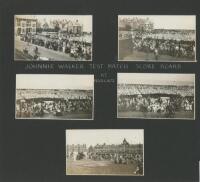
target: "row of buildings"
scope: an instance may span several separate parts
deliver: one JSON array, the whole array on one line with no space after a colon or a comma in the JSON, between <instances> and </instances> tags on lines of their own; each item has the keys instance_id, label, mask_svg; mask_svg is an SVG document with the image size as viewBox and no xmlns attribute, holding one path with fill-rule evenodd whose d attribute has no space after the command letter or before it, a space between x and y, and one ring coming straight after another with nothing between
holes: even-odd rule
<instances>
[{"instance_id":1,"label":"row of buildings","mask_svg":"<svg viewBox=\"0 0 200 182\"><path fill-rule=\"evenodd\" d=\"M33 35L37 33L38 29L40 31L59 31L74 34L82 34L83 30L83 26L78 20L74 21L68 20L52 20L48 22L45 20L42 22L41 22L35 17L34 19L34 16L30 16L26 15L27 16L20 15L16 15L15 18L15 35L25 35L29 33Z\"/></svg>"},{"instance_id":2,"label":"row of buildings","mask_svg":"<svg viewBox=\"0 0 200 182\"><path fill-rule=\"evenodd\" d=\"M134 17L132 18L119 18L118 27L119 27L119 31L129 31L133 30L146 31L150 31L154 29L154 25L153 22L151 22L149 18L140 18Z\"/></svg>"},{"instance_id":3,"label":"row of buildings","mask_svg":"<svg viewBox=\"0 0 200 182\"><path fill-rule=\"evenodd\" d=\"M115 153L137 153L142 154L143 152L143 145L141 144L129 144L125 138L121 144L117 144L107 145L106 143L102 144L103 145L98 144L94 146L90 146L88 149L86 145L87 144L67 145L67 157L70 153L75 152L79 152L77 153L84 152L88 152L101 154L102 153L106 154Z\"/></svg>"}]
</instances>

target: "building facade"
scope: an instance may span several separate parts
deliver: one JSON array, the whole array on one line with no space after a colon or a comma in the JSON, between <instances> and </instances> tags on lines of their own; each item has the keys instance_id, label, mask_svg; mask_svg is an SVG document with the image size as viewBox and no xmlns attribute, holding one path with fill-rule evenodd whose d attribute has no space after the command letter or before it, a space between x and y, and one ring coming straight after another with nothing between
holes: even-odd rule
<instances>
[{"instance_id":1,"label":"building facade","mask_svg":"<svg viewBox=\"0 0 200 182\"><path fill-rule=\"evenodd\" d=\"M67 154L70 154L72 152L87 152L99 154L108 154L115 153L134 154L139 153L137 154L143 155L143 144L129 144L125 138L121 144L117 144L107 145L106 143L102 144L103 145L98 144L94 146L88 146L88 148L85 144L81 145L80 144L76 145L67 145Z\"/></svg>"},{"instance_id":2,"label":"building facade","mask_svg":"<svg viewBox=\"0 0 200 182\"><path fill-rule=\"evenodd\" d=\"M77 20L75 21L68 21L61 30L62 32L66 32L72 34L77 34L81 35L83 32L83 25L78 22L80 21Z\"/></svg>"},{"instance_id":3,"label":"building facade","mask_svg":"<svg viewBox=\"0 0 200 182\"><path fill-rule=\"evenodd\" d=\"M124 153L128 154L128 153L132 154L134 153L138 153L142 154L143 152L143 145L141 144L129 144L125 138L122 143L118 145L106 145L105 143L102 145L97 144L93 149L93 152L98 153Z\"/></svg>"},{"instance_id":4,"label":"building facade","mask_svg":"<svg viewBox=\"0 0 200 182\"><path fill-rule=\"evenodd\" d=\"M37 23L37 19L31 18L24 16L16 16L15 19L15 35L18 35L16 36L21 35L32 34L36 34Z\"/></svg>"},{"instance_id":5,"label":"building facade","mask_svg":"<svg viewBox=\"0 0 200 182\"><path fill-rule=\"evenodd\" d=\"M67 145L66 149L67 153L67 155L68 155L73 152L78 152L79 153L83 152L87 152L87 149L86 144L80 145L82 144L76 144L78 145L71 144L73 145Z\"/></svg>"}]
</instances>

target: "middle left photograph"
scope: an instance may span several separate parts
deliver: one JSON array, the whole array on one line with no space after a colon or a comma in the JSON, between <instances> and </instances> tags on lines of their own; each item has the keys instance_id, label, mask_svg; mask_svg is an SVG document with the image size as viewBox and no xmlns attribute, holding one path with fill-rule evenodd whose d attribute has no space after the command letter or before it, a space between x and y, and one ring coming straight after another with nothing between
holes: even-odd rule
<instances>
[{"instance_id":1,"label":"middle left photograph","mask_svg":"<svg viewBox=\"0 0 200 182\"><path fill-rule=\"evenodd\" d=\"M16 89L15 112L15 119L47 119L68 120L83 119L88 120L92 120L94 116L94 75L90 74L91 75L63 74L16 74Z\"/></svg>"}]
</instances>

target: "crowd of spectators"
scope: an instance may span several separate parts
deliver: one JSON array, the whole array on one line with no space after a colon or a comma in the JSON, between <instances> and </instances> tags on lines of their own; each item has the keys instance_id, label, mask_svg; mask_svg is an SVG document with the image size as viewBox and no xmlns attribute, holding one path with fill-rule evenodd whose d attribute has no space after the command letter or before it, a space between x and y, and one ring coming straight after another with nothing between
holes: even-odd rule
<instances>
[{"instance_id":1,"label":"crowd of spectators","mask_svg":"<svg viewBox=\"0 0 200 182\"><path fill-rule=\"evenodd\" d=\"M118 111L121 112L126 111L124 112L130 111L131 112L137 111L147 113L147 112L158 113L162 113L166 115L166 117L173 117L175 113L176 112L180 111L189 112L193 112L194 110L194 92L193 87L187 86L162 86L132 85L127 86L127 88L124 84L119 90L118 95Z\"/></svg>"},{"instance_id":2,"label":"crowd of spectators","mask_svg":"<svg viewBox=\"0 0 200 182\"><path fill-rule=\"evenodd\" d=\"M142 175L143 173L143 156L141 153L135 152L132 153L115 151L116 152L107 151L106 153L105 151L99 152L78 152L73 152L73 151L68 154L67 158L76 161L76 160L80 160L87 159L85 160L103 161L109 161L113 163L114 164L122 164L127 165L132 164L136 165L136 170L133 172L136 174Z\"/></svg>"},{"instance_id":3,"label":"crowd of spectators","mask_svg":"<svg viewBox=\"0 0 200 182\"><path fill-rule=\"evenodd\" d=\"M188 31L158 30L154 30L149 32L131 31L123 31L119 32L119 39L131 39L132 41L132 51L139 51L147 53L151 53L155 54L155 59L159 59L159 55L166 55L171 56L177 58L195 59L195 54L196 50L195 45L195 33L192 31Z\"/></svg>"},{"instance_id":4,"label":"crowd of spectators","mask_svg":"<svg viewBox=\"0 0 200 182\"><path fill-rule=\"evenodd\" d=\"M27 46L30 43L34 45L35 45L34 54L32 55L34 60L35 60L39 59L40 55L40 53L37 46L41 46L48 49L60 52L67 54L71 57L77 60L91 60L92 52L92 44L85 40L80 37L69 36L63 37L65 36L60 37L60 38L56 36L57 37L47 37L43 35L33 35L25 34L27 35L22 35L20 38L21 41L27 42ZM29 49L25 47L23 51L24 53L29 54L28 50Z\"/></svg>"},{"instance_id":5,"label":"crowd of spectators","mask_svg":"<svg viewBox=\"0 0 200 182\"><path fill-rule=\"evenodd\" d=\"M53 93L49 93L44 91L40 91L44 93L40 93L28 92L27 94L25 90L18 90L17 92L16 109L16 117L19 118L27 118L42 117L47 116L47 117L51 115L54 116L63 116L68 114L66 113L92 113L93 101L93 96L89 93L75 93L68 91L61 91L61 93L60 94L58 90Z\"/></svg>"}]
</instances>

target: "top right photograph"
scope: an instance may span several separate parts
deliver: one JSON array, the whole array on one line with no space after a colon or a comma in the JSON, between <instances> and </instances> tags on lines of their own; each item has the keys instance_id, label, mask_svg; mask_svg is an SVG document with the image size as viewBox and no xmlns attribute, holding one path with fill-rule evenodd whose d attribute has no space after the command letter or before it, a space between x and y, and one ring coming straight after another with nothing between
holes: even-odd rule
<instances>
[{"instance_id":1,"label":"top right photograph","mask_svg":"<svg viewBox=\"0 0 200 182\"><path fill-rule=\"evenodd\" d=\"M176 62L196 62L196 15L118 15L118 61L139 61Z\"/></svg>"}]
</instances>

